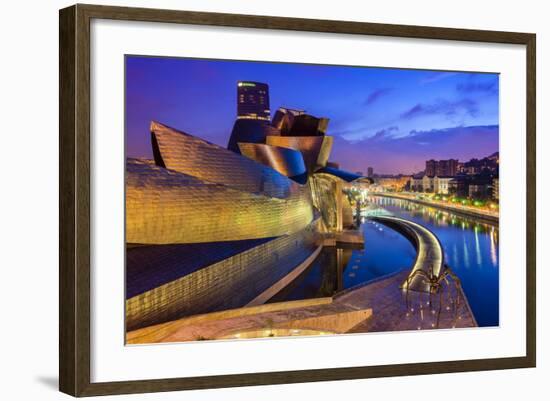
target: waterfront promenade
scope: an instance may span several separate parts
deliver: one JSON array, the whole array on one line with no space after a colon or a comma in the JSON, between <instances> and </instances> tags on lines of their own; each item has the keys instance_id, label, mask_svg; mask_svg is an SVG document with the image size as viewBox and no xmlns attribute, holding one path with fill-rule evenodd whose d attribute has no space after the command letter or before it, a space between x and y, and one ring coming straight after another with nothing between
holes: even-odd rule
<instances>
[{"instance_id":1,"label":"waterfront promenade","mask_svg":"<svg viewBox=\"0 0 550 401\"><path fill-rule=\"evenodd\" d=\"M427 294L416 292L411 294L408 308L404 293L400 286L409 274L409 270L403 270L351 289L331 297L315 299L283 302L199 315L141 329L127 333L126 342L132 344L205 340L237 339L241 338L316 335L417 330L428 329L472 328L478 326L461 287L450 295L451 287L442 287L442 297L430 307Z\"/></svg>"},{"instance_id":2,"label":"waterfront promenade","mask_svg":"<svg viewBox=\"0 0 550 401\"><path fill-rule=\"evenodd\" d=\"M465 216L484 220L493 224L498 225L499 219L499 213L500 212L462 205L456 205L448 202L425 199L418 199L418 194L410 193L372 193L369 195L374 196L385 197L405 200L426 206L432 207Z\"/></svg>"}]
</instances>

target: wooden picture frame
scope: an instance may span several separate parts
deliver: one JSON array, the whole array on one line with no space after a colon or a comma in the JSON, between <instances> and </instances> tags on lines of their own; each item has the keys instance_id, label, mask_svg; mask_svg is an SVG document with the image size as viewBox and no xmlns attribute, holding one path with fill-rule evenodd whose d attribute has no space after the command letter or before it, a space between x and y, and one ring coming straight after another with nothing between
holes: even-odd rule
<instances>
[{"instance_id":1,"label":"wooden picture frame","mask_svg":"<svg viewBox=\"0 0 550 401\"><path fill-rule=\"evenodd\" d=\"M536 359L536 283L535 260L536 234L535 111L536 38L535 34L337 21L179 11L87 5L77 5L61 10L59 19L60 35L60 96L59 111L60 133L60 201L59 205L60 225L59 359L59 387L62 392L75 396L85 396L182 390L351 379L534 367ZM90 20L99 19L156 22L218 26L383 36L526 45L527 151L527 205L526 228L527 237L526 282L526 356L520 357L339 368L197 377L93 383L90 379L90 254Z\"/></svg>"}]
</instances>

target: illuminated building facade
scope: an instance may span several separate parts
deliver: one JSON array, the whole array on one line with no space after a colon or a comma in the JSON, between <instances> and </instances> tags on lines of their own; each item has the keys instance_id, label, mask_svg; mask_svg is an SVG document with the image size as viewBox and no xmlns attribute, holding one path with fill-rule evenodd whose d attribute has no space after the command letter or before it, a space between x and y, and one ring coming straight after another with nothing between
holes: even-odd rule
<instances>
[{"instance_id":1,"label":"illuminated building facade","mask_svg":"<svg viewBox=\"0 0 550 401\"><path fill-rule=\"evenodd\" d=\"M395 176L379 176L373 181L386 191L395 192L399 192L404 190L406 186L410 184L412 177L403 175L399 175Z\"/></svg>"},{"instance_id":2,"label":"illuminated building facade","mask_svg":"<svg viewBox=\"0 0 550 401\"><path fill-rule=\"evenodd\" d=\"M154 121L150 127L154 160L126 159L126 209L127 273L126 326L130 330L195 314L240 307L269 292L297 268L319 252L327 235L335 235L354 225L351 203L342 191L346 184L360 179L373 181L365 177L339 169L336 164L328 162L334 138L325 135L329 119L310 116L304 110L279 108L273 120L269 121L269 104L267 85L242 81L238 93L238 114L227 149Z\"/></svg>"},{"instance_id":3,"label":"illuminated building facade","mask_svg":"<svg viewBox=\"0 0 550 401\"><path fill-rule=\"evenodd\" d=\"M307 172L303 157L300 151L289 148L258 143L242 143L238 143L241 154L253 160L270 167L282 174L301 184L307 183Z\"/></svg>"},{"instance_id":4,"label":"illuminated building facade","mask_svg":"<svg viewBox=\"0 0 550 401\"><path fill-rule=\"evenodd\" d=\"M434 192L438 194L441 194L446 195L450 193L449 188L450 190L450 183L453 178L454 177L437 176L435 177L434 178Z\"/></svg>"},{"instance_id":5,"label":"illuminated building facade","mask_svg":"<svg viewBox=\"0 0 550 401\"><path fill-rule=\"evenodd\" d=\"M267 84L263 83L247 81L239 81L237 84L237 119L247 119L269 121L271 115L269 101L269 88Z\"/></svg>"},{"instance_id":6,"label":"illuminated building facade","mask_svg":"<svg viewBox=\"0 0 550 401\"><path fill-rule=\"evenodd\" d=\"M492 193L493 199L498 201L499 199L499 178L497 177L493 179L493 191Z\"/></svg>"}]
</instances>

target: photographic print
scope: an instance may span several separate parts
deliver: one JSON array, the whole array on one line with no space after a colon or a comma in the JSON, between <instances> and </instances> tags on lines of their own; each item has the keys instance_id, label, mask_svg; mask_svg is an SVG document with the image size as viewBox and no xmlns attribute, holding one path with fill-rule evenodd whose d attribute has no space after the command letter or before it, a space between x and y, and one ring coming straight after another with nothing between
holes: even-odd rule
<instances>
[{"instance_id":1,"label":"photographic print","mask_svg":"<svg viewBox=\"0 0 550 401\"><path fill-rule=\"evenodd\" d=\"M349 66L126 55L125 64L126 176L125 188L126 228L126 344L133 344L328 335L425 330L479 329L499 326L499 74L487 72L434 71L363 66Z\"/></svg>"}]
</instances>

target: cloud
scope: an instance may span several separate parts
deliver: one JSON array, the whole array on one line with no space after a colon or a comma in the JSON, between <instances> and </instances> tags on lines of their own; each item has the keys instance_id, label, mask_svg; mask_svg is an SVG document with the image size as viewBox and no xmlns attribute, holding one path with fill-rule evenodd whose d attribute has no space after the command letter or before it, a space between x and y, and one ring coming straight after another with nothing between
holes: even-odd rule
<instances>
[{"instance_id":1,"label":"cloud","mask_svg":"<svg viewBox=\"0 0 550 401\"><path fill-rule=\"evenodd\" d=\"M386 140L392 137L394 132L399 131L399 128L396 126L393 126L377 131L373 136L368 139L371 141L375 141Z\"/></svg>"},{"instance_id":2,"label":"cloud","mask_svg":"<svg viewBox=\"0 0 550 401\"><path fill-rule=\"evenodd\" d=\"M473 99L465 98L457 101L449 101L441 99L437 100L436 102L431 104L419 103L404 112L399 116L403 119L408 120L422 116L431 115L442 115L449 118L462 115L468 115L475 118L479 113L479 108L477 104Z\"/></svg>"},{"instance_id":3,"label":"cloud","mask_svg":"<svg viewBox=\"0 0 550 401\"><path fill-rule=\"evenodd\" d=\"M427 84L443 80L456 75L458 74L455 72L433 72L421 80L420 81L421 84Z\"/></svg>"},{"instance_id":4,"label":"cloud","mask_svg":"<svg viewBox=\"0 0 550 401\"><path fill-rule=\"evenodd\" d=\"M394 89L390 88L380 88L375 90L374 90L367 98L364 103L366 106L370 106L389 93Z\"/></svg>"},{"instance_id":5,"label":"cloud","mask_svg":"<svg viewBox=\"0 0 550 401\"><path fill-rule=\"evenodd\" d=\"M498 89L499 89L497 80L494 80L490 82L470 82L462 84L458 84L456 87L456 90L461 93L481 93L494 94L498 94Z\"/></svg>"},{"instance_id":6,"label":"cloud","mask_svg":"<svg viewBox=\"0 0 550 401\"><path fill-rule=\"evenodd\" d=\"M366 171L367 166L373 166L378 173L403 173L408 174L420 171L425 167L425 161L433 158L440 159L457 158L464 161L475 157L479 158L489 155L498 150L499 138L499 125L493 125L483 126L454 127L422 131L412 131L404 136L397 136L393 135L400 129L396 126L392 126L377 132L374 136L357 141L350 141L340 136L335 137L331 161L339 162L343 169L351 171Z\"/></svg>"}]
</instances>

